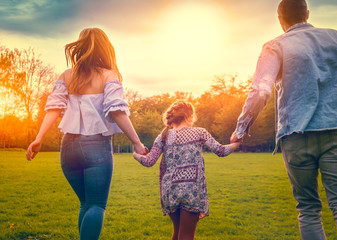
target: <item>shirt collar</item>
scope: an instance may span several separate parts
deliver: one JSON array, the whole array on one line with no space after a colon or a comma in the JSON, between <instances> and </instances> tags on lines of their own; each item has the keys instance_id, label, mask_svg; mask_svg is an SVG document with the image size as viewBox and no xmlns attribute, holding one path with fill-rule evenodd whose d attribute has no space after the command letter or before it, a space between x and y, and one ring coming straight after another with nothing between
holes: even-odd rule
<instances>
[{"instance_id":1,"label":"shirt collar","mask_svg":"<svg viewBox=\"0 0 337 240\"><path fill-rule=\"evenodd\" d=\"M300 22L302 23L298 23L291 26L286 32L288 32L298 28L307 27L312 27L314 26L306 22Z\"/></svg>"}]
</instances>

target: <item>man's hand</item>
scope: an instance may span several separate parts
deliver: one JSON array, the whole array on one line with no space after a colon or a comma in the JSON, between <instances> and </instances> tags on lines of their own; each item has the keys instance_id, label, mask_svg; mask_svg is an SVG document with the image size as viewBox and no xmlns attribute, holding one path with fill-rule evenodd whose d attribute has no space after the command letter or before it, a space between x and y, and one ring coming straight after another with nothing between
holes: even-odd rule
<instances>
[{"instance_id":1,"label":"man's hand","mask_svg":"<svg viewBox=\"0 0 337 240\"><path fill-rule=\"evenodd\" d=\"M243 137L239 139L236 132L234 131L231 136L230 141L230 143L237 143L238 142L242 144L244 137Z\"/></svg>"}]
</instances>

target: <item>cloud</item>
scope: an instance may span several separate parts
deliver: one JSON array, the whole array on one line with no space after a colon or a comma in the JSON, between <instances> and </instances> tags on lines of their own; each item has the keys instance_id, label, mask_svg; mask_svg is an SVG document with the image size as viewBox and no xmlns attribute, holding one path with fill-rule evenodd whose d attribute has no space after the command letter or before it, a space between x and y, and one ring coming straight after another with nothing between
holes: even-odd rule
<instances>
[{"instance_id":1,"label":"cloud","mask_svg":"<svg viewBox=\"0 0 337 240\"><path fill-rule=\"evenodd\" d=\"M78 10L80 5L80 0L73 1L61 0L32 0L28 1L22 0L14 0L10 1L1 1L0 6L0 28L7 31L18 32L28 35L50 36L54 34L56 35L71 29L72 22L75 21L78 14Z\"/></svg>"},{"instance_id":2,"label":"cloud","mask_svg":"<svg viewBox=\"0 0 337 240\"><path fill-rule=\"evenodd\" d=\"M0 29L13 32L21 33L25 35L33 35L48 37L68 34L83 28L93 26L104 26L114 31L124 33L122 32L144 33L151 32L158 15L168 6L174 4L181 3L182 0L109 0L32 0L9 0L0 2ZM279 1L261 0L252 1L248 0L197 0L207 4L216 4L234 18L234 21L240 22L248 19L267 24L274 15ZM309 0L309 7L314 8L326 5L337 5L335 0ZM192 0L183 0L185 2Z\"/></svg>"},{"instance_id":3,"label":"cloud","mask_svg":"<svg viewBox=\"0 0 337 240\"><path fill-rule=\"evenodd\" d=\"M167 1L162 1L146 0L142 1L130 0L122 1L112 0L98 0L94 1L88 0L32 0L28 1L24 0L13 0L9 1L0 1L0 29L8 31L17 32L28 35L50 36L68 33L80 27L91 25L104 25L120 31L126 30L130 31L135 30L145 24L149 14L155 13L157 9L161 7Z\"/></svg>"},{"instance_id":4,"label":"cloud","mask_svg":"<svg viewBox=\"0 0 337 240\"><path fill-rule=\"evenodd\" d=\"M320 1L314 0L307 0L309 7L310 10L310 7L316 8L317 7L329 5L333 6L332 5L336 6L337 5L336 0L318 0Z\"/></svg>"}]
</instances>

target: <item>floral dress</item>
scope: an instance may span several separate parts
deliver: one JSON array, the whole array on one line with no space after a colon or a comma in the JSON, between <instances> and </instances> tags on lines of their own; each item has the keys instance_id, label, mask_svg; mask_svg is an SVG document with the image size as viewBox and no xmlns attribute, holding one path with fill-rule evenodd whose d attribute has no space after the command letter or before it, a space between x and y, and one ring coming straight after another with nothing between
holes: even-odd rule
<instances>
[{"instance_id":1,"label":"floral dress","mask_svg":"<svg viewBox=\"0 0 337 240\"><path fill-rule=\"evenodd\" d=\"M161 201L163 216L174 212L178 209L183 209L187 211L199 213L199 219L209 215L209 204L206 185L204 160L202 154L202 150L204 145L220 157L226 156L230 154L230 149L228 145L222 145L215 140L206 129L202 128L188 127L177 130L173 129L169 130L168 138L164 146L160 134L155 141L153 147L147 156L142 156L139 161L143 165L149 167L154 165L163 152L162 159L160 165L160 174L159 178L160 186Z\"/></svg>"}]
</instances>

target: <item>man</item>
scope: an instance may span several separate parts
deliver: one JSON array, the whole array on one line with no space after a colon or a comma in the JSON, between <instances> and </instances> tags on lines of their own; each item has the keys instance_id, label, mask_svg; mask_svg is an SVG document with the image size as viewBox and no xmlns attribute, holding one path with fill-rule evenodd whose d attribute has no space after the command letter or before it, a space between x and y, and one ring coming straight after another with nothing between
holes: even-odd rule
<instances>
[{"instance_id":1,"label":"man","mask_svg":"<svg viewBox=\"0 0 337 240\"><path fill-rule=\"evenodd\" d=\"M286 168L292 187L294 197L297 201L296 207L299 212L298 220L302 239L309 240L326 239L321 220L321 202L317 186L318 170L320 170L330 208L337 224L337 31L330 29L318 29L307 23L309 13L305 0L281 0L278 9L278 15L279 21L285 33L265 44L258 61L250 92L237 123L237 127L231 138L231 143L240 140L248 130L270 97L274 84L276 95L276 149L280 144Z\"/></svg>"}]
</instances>

